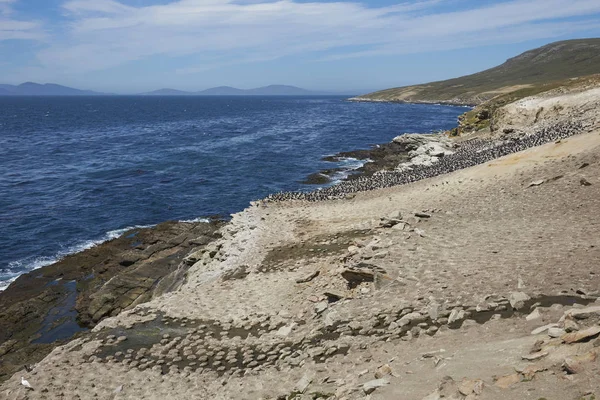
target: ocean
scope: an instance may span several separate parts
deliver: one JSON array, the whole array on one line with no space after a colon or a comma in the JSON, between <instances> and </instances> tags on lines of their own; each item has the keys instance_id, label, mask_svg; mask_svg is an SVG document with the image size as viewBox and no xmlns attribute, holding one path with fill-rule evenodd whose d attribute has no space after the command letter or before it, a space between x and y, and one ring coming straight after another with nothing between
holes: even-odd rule
<instances>
[{"instance_id":1,"label":"ocean","mask_svg":"<svg viewBox=\"0 0 600 400\"><path fill-rule=\"evenodd\" d=\"M218 214L225 217L246 207L249 202L281 190L312 190L318 187L299 183L309 175L322 169L340 167L349 172L363 164L355 159L342 160L339 164L321 161L322 157L390 141L394 136L411 132L425 133L454 127L464 108L451 106L348 102L345 97L170 97L108 96L104 97L0 97L0 291L21 273L55 262L62 257L118 236L131 226L149 226L168 220L195 220Z\"/></svg>"}]
</instances>

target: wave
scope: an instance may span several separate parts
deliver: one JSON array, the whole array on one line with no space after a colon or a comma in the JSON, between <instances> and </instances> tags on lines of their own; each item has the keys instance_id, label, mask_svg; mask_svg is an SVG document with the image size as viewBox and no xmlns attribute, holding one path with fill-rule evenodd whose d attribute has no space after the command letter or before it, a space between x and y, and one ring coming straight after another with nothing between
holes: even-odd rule
<instances>
[{"instance_id":1,"label":"wave","mask_svg":"<svg viewBox=\"0 0 600 400\"><path fill-rule=\"evenodd\" d=\"M201 222L206 223L210 222L210 220L206 218L204 218L198 217L198 218L186 220L180 220L177 222L188 223L199 223Z\"/></svg>"},{"instance_id":2,"label":"wave","mask_svg":"<svg viewBox=\"0 0 600 400\"><path fill-rule=\"evenodd\" d=\"M20 260L13 261L8 264L8 268L0 271L0 291L4 290L15 280L22 274L32 271L57 262L69 255L81 252L103 243L119 237L124 233L132 229L139 229L151 227L155 225L137 225L109 231L100 238L93 240L87 240L65 248L59 251L54 256L32 256L24 258Z\"/></svg>"},{"instance_id":3,"label":"wave","mask_svg":"<svg viewBox=\"0 0 600 400\"><path fill-rule=\"evenodd\" d=\"M156 225L136 225L109 231L98 239L84 241L59 251L53 256L31 256L20 260L14 261L9 263L7 269L0 269L0 291L3 291L22 274L32 271L57 262L69 255L81 252L111 240L118 238L126 232L133 229L139 229L150 228ZM184 220L178 222L189 223L210 222L208 219L199 217L194 219Z\"/></svg>"},{"instance_id":4,"label":"wave","mask_svg":"<svg viewBox=\"0 0 600 400\"><path fill-rule=\"evenodd\" d=\"M362 159L362 160L350 157L342 157L337 160L337 164L343 169L338 171L331 176L331 186L339 183L346 179L351 175L357 170L362 167L367 163L373 161L369 159Z\"/></svg>"}]
</instances>

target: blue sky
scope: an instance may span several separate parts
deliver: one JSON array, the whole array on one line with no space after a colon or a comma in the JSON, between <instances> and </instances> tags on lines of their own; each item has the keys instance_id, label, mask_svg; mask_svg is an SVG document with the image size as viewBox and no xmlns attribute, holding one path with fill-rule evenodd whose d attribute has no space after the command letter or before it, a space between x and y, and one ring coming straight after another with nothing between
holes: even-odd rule
<instances>
[{"instance_id":1,"label":"blue sky","mask_svg":"<svg viewBox=\"0 0 600 400\"><path fill-rule=\"evenodd\" d=\"M186 90L196 90L223 85L248 88L272 84L289 84L307 88L354 93L448 78L475 72L496 65L521 52L556 40L600 36L600 0L425 0L419 1L367 0L363 1L287 0L0 0L0 83L18 84L25 81L52 82L81 88L120 93L132 93L168 87Z\"/></svg>"}]
</instances>

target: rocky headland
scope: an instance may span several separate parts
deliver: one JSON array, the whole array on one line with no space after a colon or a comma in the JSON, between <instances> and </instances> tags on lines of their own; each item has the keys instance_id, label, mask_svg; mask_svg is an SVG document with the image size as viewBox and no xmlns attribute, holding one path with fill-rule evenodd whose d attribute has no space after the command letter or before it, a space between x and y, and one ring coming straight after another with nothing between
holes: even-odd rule
<instances>
[{"instance_id":1,"label":"rocky headland","mask_svg":"<svg viewBox=\"0 0 600 400\"><path fill-rule=\"evenodd\" d=\"M494 106L488 126L476 126L446 135L404 135L380 150L377 170L312 193L279 193L252 204L226 223L158 225L154 230L127 233L107 246L101 257L92 250L21 277L0 298L2 309L1 364L4 372L0 395L8 399L167 399L462 399L558 399L591 400L600 397L600 269L600 94L594 77ZM79 327L36 350L41 338L49 337L61 321ZM22 376L32 385L33 390L21 385Z\"/></svg>"}]
</instances>

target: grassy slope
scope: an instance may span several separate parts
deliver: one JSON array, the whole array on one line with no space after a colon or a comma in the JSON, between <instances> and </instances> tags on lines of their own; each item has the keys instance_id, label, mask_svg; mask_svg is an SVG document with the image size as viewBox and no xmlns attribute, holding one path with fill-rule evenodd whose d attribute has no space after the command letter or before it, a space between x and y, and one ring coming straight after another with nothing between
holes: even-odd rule
<instances>
[{"instance_id":1,"label":"grassy slope","mask_svg":"<svg viewBox=\"0 0 600 400\"><path fill-rule=\"evenodd\" d=\"M388 89L358 97L367 100L422 102L444 102L462 104L480 104L500 94L513 91L528 86L538 86L575 77L600 73L600 38L593 39L581 39L557 42L529 51L508 60L502 65L474 74L458 78L421 85Z\"/></svg>"}]
</instances>

